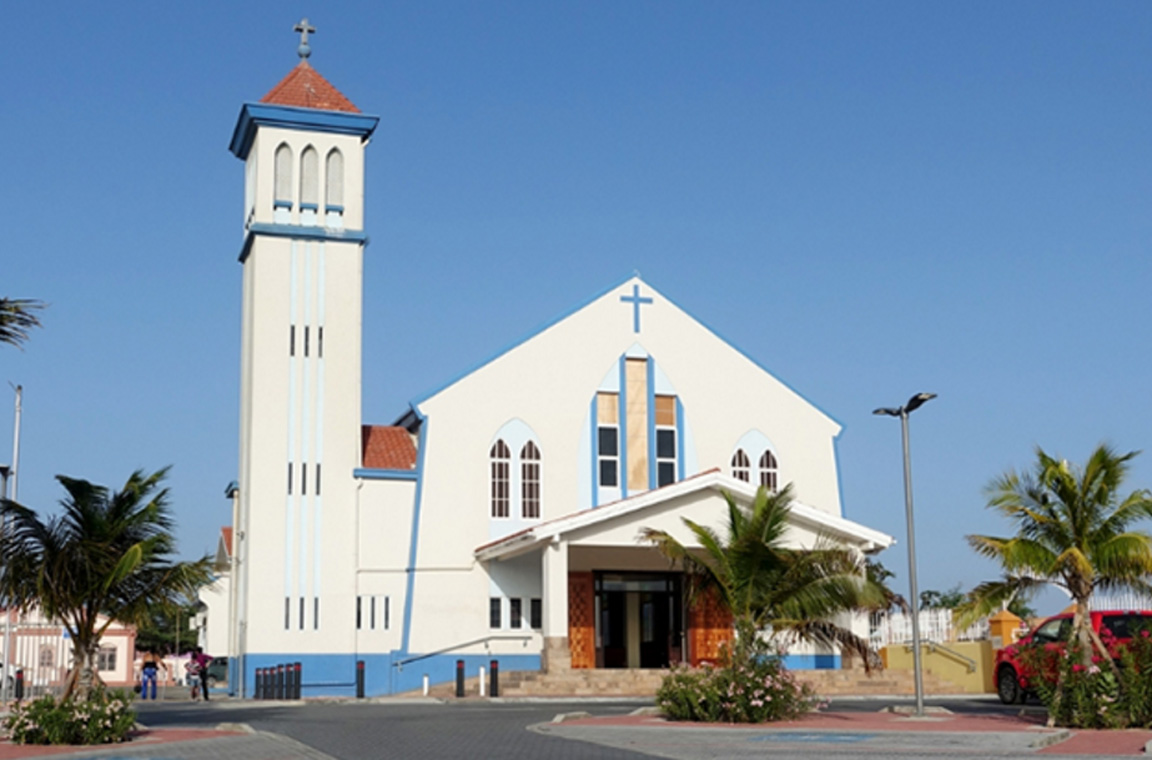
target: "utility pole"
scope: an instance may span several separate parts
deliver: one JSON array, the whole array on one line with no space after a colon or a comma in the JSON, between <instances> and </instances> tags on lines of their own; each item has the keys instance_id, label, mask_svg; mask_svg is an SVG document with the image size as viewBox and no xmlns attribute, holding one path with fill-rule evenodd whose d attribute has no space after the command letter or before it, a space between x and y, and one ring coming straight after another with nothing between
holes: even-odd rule
<instances>
[{"instance_id":1,"label":"utility pole","mask_svg":"<svg viewBox=\"0 0 1152 760\"><path fill-rule=\"evenodd\" d=\"M22 385L14 385L15 401L13 455L11 468L5 478L5 492L3 496L13 501L17 501L20 429L22 406ZM6 603L4 613L4 631L3 644L4 660L2 674L0 674L0 702L7 703L10 696L10 680L13 676L14 659L11 654L11 605ZM6 518L0 528L3 539L7 539L9 528L8 520ZM4 566L3 572L7 573L8 567Z\"/></svg>"}]
</instances>

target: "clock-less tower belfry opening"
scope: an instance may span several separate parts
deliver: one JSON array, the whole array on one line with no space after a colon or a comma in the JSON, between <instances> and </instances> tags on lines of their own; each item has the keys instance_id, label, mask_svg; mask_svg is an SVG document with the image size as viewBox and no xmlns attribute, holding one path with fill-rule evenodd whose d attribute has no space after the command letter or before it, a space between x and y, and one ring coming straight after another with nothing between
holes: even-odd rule
<instances>
[{"instance_id":1,"label":"clock-less tower belfry opening","mask_svg":"<svg viewBox=\"0 0 1152 760\"><path fill-rule=\"evenodd\" d=\"M367 238L364 211L364 151L377 125L310 65L312 26L306 18L297 25L299 63L259 101L243 104L229 148L244 164L239 470L231 495L234 524L223 529L219 553L220 591L207 592L209 652L230 654L230 690L252 697L257 669L300 662L302 696L353 696L361 663L366 695L396 694L454 680L458 660L470 676L497 660L506 687L527 694L652 687L669 664L708 662L731 636L731 616L707 600L689 601L681 572L636 537L642 528L664 529L689 546L694 540L681 519L719 526L728 512L724 492L748 503L760 485L774 490L792 482L797 499L787 540L795 546L812 546L820 535L866 553L885 548L893 538L843 517L835 451L840 424L632 272L529 335L410 402L385 424L363 424L361 410L363 260ZM836 668L842 664L837 650L796 645L785 660L791 668ZM866 635L867 620L856 620L853 628ZM521 683L515 671L537 672Z\"/></svg>"}]
</instances>

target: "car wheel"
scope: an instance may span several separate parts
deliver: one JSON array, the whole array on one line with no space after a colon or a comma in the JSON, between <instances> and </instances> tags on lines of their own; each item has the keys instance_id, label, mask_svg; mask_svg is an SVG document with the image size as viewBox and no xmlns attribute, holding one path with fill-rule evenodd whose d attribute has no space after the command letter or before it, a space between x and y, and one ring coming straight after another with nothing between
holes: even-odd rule
<instances>
[{"instance_id":1,"label":"car wheel","mask_svg":"<svg viewBox=\"0 0 1152 760\"><path fill-rule=\"evenodd\" d=\"M1001 668L997 675L997 693L1002 703L1010 705L1023 704L1026 698L1025 690L1021 686L1014 670L1007 666Z\"/></svg>"}]
</instances>

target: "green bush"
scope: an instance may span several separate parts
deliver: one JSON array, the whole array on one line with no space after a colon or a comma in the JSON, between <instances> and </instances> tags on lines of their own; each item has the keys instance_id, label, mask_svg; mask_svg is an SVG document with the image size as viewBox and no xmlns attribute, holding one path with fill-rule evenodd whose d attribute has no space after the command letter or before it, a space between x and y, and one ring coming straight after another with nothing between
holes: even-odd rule
<instances>
[{"instance_id":1,"label":"green bush","mask_svg":"<svg viewBox=\"0 0 1152 760\"><path fill-rule=\"evenodd\" d=\"M88 745L124 742L135 725L136 714L130 707L131 698L123 692L99 689L91 693L89 700L58 700L49 694L27 703L15 705L3 720L3 726L11 740L17 744L60 745Z\"/></svg>"},{"instance_id":2,"label":"green bush","mask_svg":"<svg viewBox=\"0 0 1152 760\"><path fill-rule=\"evenodd\" d=\"M772 655L758 655L741 662L730 662L720 667L707 666L700 668L677 667L665 679L657 693L657 703L666 717L673 720L713 722L752 723L793 719L812 709L817 701L808 684L799 684L783 665L779 657Z\"/></svg>"}]
</instances>

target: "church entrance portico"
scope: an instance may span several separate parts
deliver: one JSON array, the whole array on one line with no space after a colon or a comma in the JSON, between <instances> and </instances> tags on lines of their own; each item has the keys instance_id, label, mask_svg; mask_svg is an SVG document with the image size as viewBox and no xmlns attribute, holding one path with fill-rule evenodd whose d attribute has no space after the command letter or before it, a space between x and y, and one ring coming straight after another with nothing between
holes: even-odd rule
<instances>
[{"instance_id":1,"label":"church entrance portico","mask_svg":"<svg viewBox=\"0 0 1152 760\"><path fill-rule=\"evenodd\" d=\"M728 508L724 492L750 502L756 491L748 485L711 470L693 478L610 505L583 511L507 535L474 550L477 559L485 563L509 562L518 557L539 557L540 586L542 593L542 668L549 672L589 669L661 669L682 663L697 665L718 660L733 634L731 613L714 594L701 593L689 598L687 578L642 537L646 529L667 530L692 549L699 549L682 521L686 518L703 525L722 525ZM811 545L821 536L833 537L867 552L885 537L850 521L798 504L793 507L788 540L795 545ZM524 569L531 573L532 561Z\"/></svg>"}]
</instances>

